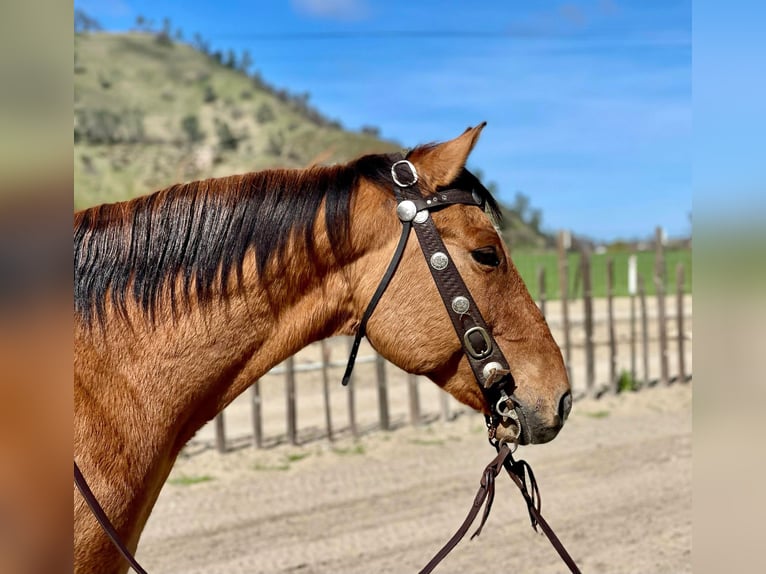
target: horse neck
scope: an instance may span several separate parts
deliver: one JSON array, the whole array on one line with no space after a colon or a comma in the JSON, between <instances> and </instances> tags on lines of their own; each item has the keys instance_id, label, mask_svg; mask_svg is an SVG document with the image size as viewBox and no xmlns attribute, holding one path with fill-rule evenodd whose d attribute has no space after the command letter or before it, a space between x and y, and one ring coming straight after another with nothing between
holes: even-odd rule
<instances>
[{"instance_id":1,"label":"horse neck","mask_svg":"<svg viewBox=\"0 0 766 574\"><path fill-rule=\"evenodd\" d=\"M119 350L119 362L124 361L126 349L132 359L125 368L115 361L115 369L131 371L133 377L124 381L133 394L144 400L162 432L175 436L173 450L177 451L197 430L270 369L311 342L341 332L347 319L348 309L343 274L337 269L325 269L321 276L311 274L299 257L288 256L277 263L283 270L278 279L264 283L246 272L244 285L232 294L192 308L173 318L166 317L153 326L148 326L144 318L140 324L145 328L138 328L135 318L130 326L121 324L108 347Z\"/></svg>"},{"instance_id":2,"label":"horse neck","mask_svg":"<svg viewBox=\"0 0 766 574\"><path fill-rule=\"evenodd\" d=\"M335 333L343 327L346 290L339 269L327 269L321 277L301 278L301 289L289 274L266 285L250 277L235 295L186 310L172 319L160 317L153 325L136 310L128 322L111 312L104 329L76 328L75 385L76 422L75 435L75 456L127 542L134 546L181 448L199 428L272 367L313 340ZM282 260L286 268L300 268L296 262ZM88 512L79 507L77 515L84 517ZM83 540L81 547L88 547L93 541ZM100 536L93 532L81 536Z\"/></svg>"}]
</instances>

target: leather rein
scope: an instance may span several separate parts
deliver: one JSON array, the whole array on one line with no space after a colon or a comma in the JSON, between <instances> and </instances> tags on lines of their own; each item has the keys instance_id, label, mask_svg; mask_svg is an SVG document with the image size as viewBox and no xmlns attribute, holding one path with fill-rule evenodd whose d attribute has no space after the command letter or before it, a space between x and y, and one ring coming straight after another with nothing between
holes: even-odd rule
<instances>
[{"instance_id":1,"label":"leather rein","mask_svg":"<svg viewBox=\"0 0 766 574\"><path fill-rule=\"evenodd\" d=\"M507 442L496 439L495 432L501 422L512 422L516 430L515 442L524 433L513 401L515 384L506 360L452 260L431 217L430 212L459 204L476 206L484 210L486 204L478 192L459 189L448 189L424 198L417 187L418 175L413 164L405 158L392 164L391 171L397 205L396 212L402 224L401 236L391 261L363 315L352 346L342 385L348 384L367 324L401 261L410 233L414 229L430 271L474 375L489 408L486 418L490 444L496 448L498 454L483 472L479 490L467 517L456 533L419 573L428 574L438 565L466 534L483 505L485 509L480 525L471 538L479 535L489 515L494 497L495 479L504 467L526 501L532 528L540 526L572 573L581 574L575 563L540 513L541 503L538 489L531 467L524 460L514 461L512 454L517 444L510 448ZM75 462L74 467L75 484L106 534L136 573L147 574L121 539Z\"/></svg>"}]
</instances>

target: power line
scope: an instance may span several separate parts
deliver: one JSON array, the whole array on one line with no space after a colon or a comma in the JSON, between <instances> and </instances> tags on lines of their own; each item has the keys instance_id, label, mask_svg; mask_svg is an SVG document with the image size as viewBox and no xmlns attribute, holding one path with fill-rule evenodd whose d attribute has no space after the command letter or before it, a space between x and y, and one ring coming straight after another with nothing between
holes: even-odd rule
<instances>
[{"instance_id":1,"label":"power line","mask_svg":"<svg viewBox=\"0 0 766 574\"><path fill-rule=\"evenodd\" d=\"M213 32L209 35L219 38L242 39L258 41L323 40L392 39L489 39L519 37L542 37L571 36L571 34L549 33L541 30L527 29L487 30L431 30L377 30L363 31L359 30L349 31L295 32L277 32L217 33Z\"/></svg>"}]
</instances>

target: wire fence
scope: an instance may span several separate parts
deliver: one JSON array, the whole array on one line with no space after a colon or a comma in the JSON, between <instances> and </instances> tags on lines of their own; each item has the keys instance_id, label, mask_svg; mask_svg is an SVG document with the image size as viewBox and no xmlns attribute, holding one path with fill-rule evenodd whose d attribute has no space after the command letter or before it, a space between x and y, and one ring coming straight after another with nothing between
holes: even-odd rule
<instances>
[{"instance_id":1,"label":"wire fence","mask_svg":"<svg viewBox=\"0 0 766 574\"><path fill-rule=\"evenodd\" d=\"M619 281L628 288L616 296L618 277L614 258L606 256L603 268L593 269L592 254L586 249L578 253L576 270L569 267L572 259L560 240L555 291L549 277L550 265L539 265L534 286L527 281L559 345L568 370L575 399L634 390L656 384L664 385L691 380L691 356L692 296L688 291L688 272L684 261L676 261L671 280L663 248L662 233L658 228L652 267L638 266L635 259L620 269ZM212 427L218 452L249 444L259 449L284 442L295 445L319 439L333 441L340 436L358 437L372 429L389 430L402 425L418 425L439 420L447 421L467 409L429 381L399 370L365 344L358 358L356 371L348 387L341 387L340 380L352 338L340 337L314 343L279 365L250 387L246 394L217 416ZM577 272L583 285L575 297L569 292L570 273ZM604 297L594 297L593 281L603 282Z\"/></svg>"}]
</instances>

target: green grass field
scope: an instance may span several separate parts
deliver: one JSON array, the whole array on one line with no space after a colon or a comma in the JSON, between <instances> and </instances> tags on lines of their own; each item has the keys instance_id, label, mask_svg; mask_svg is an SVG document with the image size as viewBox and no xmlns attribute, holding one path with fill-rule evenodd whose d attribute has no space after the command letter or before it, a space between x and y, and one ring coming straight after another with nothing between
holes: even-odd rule
<instances>
[{"instance_id":1,"label":"green grass field","mask_svg":"<svg viewBox=\"0 0 766 574\"><path fill-rule=\"evenodd\" d=\"M534 253L514 252L512 258L533 297L538 300L540 294L538 271L541 267L545 269L546 299L560 299L557 253ZM592 289L594 297L605 297L607 280L606 271L607 259L611 257L614 262L614 296L628 296L628 263L629 253L593 254L591 258ZM666 293L676 292L676 269L678 264L683 264L685 276L684 291L690 294L692 289L692 250L679 250L665 251L666 285ZM647 294L655 293L653 275L655 256L653 251L637 253L638 275L643 278ZM577 298L583 296L583 286L580 268L580 253L570 253L568 257L569 273L569 288L570 298Z\"/></svg>"}]
</instances>

